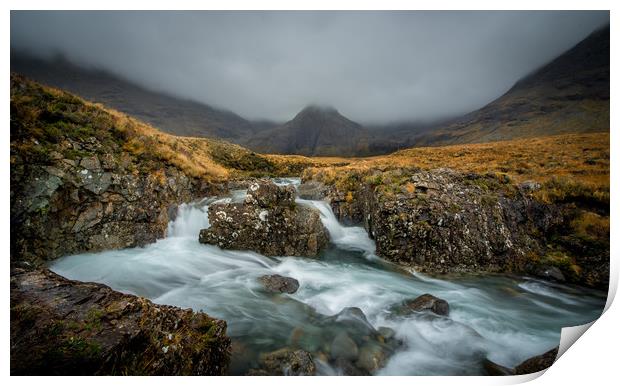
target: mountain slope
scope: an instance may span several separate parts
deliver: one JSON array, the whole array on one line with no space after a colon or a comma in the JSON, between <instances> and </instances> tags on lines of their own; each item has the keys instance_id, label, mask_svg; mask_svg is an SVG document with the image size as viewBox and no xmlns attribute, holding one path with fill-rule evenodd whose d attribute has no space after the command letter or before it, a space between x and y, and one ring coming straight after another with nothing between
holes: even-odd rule
<instances>
[{"instance_id":1,"label":"mountain slope","mask_svg":"<svg viewBox=\"0 0 620 386\"><path fill-rule=\"evenodd\" d=\"M409 141L412 146L438 145L487 142L501 140L570 133L600 132L609 130L610 58L610 29L606 27L593 33L574 47L546 65L517 82L511 89L502 96L484 107L446 124L443 128L421 134L413 134Z\"/></svg>"},{"instance_id":2,"label":"mountain slope","mask_svg":"<svg viewBox=\"0 0 620 386\"><path fill-rule=\"evenodd\" d=\"M290 121L279 127L264 131L243 143L247 146L260 152L286 154L296 154L312 156L348 156L366 154L368 149L368 132L361 125L350 120L343 116L335 109L328 107L321 107L312 105L305 108Z\"/></svg>"},{"instance_id":3,"label":"mountain slope","mask_svg":"<svg viewBox=\"0 0 620 386\"><path fill-rule=\"evenodd\" d=\"M101 103L137 118L171 134L186 136L205 137L215 137L234 141L240 137L249 135L264 128L274 126L268 122L251 122L229 111L217 109L207 105L148 90L105 71L85 68L73 64L62 58L47 61L33 58L24 54L11 52L11 71L20 73L36 81L74 93L86 99Z\"/></svg>"}]
</instances>

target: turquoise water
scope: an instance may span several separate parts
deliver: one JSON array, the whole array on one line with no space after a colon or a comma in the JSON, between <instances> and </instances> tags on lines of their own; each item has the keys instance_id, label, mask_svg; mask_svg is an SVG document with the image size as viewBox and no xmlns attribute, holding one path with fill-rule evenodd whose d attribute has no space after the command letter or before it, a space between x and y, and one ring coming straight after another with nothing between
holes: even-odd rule
<instances>
[{"instance_id":1,"label":"turquoise water","mask_svg":"<svg viewBox=\"0 0 620 386\"><path fill-rule=\"evenodd\" d=\"M216 199L211 198L195 203L181 205L176 220L169 224L167 237L145 247L68 256L57 260L50 267L53 271L71 279L104 283L117 290L146 297L157 303L203 310L212 316L226 320L234 348L231 374L243 374L255 365L259 354L290 345L293 331L301 329L309 333L310 338L303 342L305 348L326 352L331 330L338 328L327 316L336 314L346 307L359 307L374 327L390 326L404 345L397 349L377 375L447 375L484 374L480 362L486 357L500 364L511 367L531 356L545 352L559 343L561 327L581 324L597 319L604 306L606 294L598 291L549 283L532 278L495 275L460 275L432 277L402 270L374 256L374 243L362 228L341 226L325 202L298 200L299 205L310 205L320 209L323 222L332 237L332 245L317 259L293 257L267 257L252 252L228 251L198 243L198 231L209 226L206 208ZM450 303L450 318L440 318L423 315L395 319L389 310L392 305L430 292ZM294 277L300 282L300 289L293 295L265 293L257 281L258 276L274 273ZM316 357L317 367L320 374L340 374L340 370ZM245 194L238 190L225 200L239 201ZM292 179L279 181L283 184L299 182Z\"/></svg>"}]
</instances>

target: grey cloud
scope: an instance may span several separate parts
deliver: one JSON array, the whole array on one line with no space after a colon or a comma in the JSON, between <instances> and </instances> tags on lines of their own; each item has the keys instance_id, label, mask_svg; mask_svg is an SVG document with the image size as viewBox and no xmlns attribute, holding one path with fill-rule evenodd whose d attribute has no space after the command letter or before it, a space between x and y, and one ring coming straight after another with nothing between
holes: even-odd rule
<instances>
[{"instance_id":1,"label":"grey cloud","mask_svg":"<svg viewBox=\"0 0 620 386\"><path fill-rule=\"evenodd\" d=\"M430 119L471 111L501 95L518 79L562 53L597 28L610 22L608 11L430 12L225 12L203 11L181 12L118 12L12 11L11 16L11 46L44 57L61 52L77 63L106 69L146 87L232 110L245 117L255 119L288 120L306 104L315 103L334 106L351 119L364 122Z\"/></svg>"}]
</instances>

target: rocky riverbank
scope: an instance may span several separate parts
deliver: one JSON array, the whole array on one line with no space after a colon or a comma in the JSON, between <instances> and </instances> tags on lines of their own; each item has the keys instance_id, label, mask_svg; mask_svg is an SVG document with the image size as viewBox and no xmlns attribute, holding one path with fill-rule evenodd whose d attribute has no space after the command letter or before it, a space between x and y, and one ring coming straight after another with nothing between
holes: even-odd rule
<instances>
[{"instance_id":1,"label":"rocky riverbank","mask_svg":"<svg viewBox=\"0 0 620 386\"><path fill-rule=\"evenodd\" d=\"M329 175L322 169L310 169L304 173L303 182L299 189L302 198L323 198L329 201L339 220L346 223L363 225L376 243L377 254L387 260L421 271L437 273L458 272L505 272L533 274L551 280L564 281L605 289L608 284L609 260L609 240L603 235L598 237L582 236L572 228L584 214L584 210L572 203L546 203L536 198L536 192L541 189L541 184L534 182L513 184L507 176L500 174L483 175L457 172L449 169L440 169L429 171L419 169L359 170L345 168Z\"/></svg>"},{"instance_id":2,"label":"rocky riverbank","mask_svg":"<svg viewBox=\"0 0 620 386\"><path fill-rule=\"evenodd\" d=\"M143 298L122 294L100 284L78 282L65 279L45 269L30 271L18 269L11 274L11 375L221 375L226 373L230 354L230 340L226 335L226 323L203 314L168 306L157 305Z\"/></svg>"}]
</instances>

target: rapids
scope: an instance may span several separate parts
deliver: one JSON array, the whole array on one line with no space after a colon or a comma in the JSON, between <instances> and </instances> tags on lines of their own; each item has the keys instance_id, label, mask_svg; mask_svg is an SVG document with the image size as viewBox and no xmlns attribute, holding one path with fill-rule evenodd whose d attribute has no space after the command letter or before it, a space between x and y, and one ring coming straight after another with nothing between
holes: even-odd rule
<instances>
[{"instance_id":1,"label":"rapids","mask_svg":"<svg viewBox=\"0 0 620 386\"><path fill-rule=\"evenodd\" d=\"M315 314L334 315L346 307L360 307L374 327L390 326L405 343L376 374L383 375L452 375L483 374L481 359L486 357L502 365L512 367L527 358L544 352L558 344L561 327L586 323L598 317L603 309L606 294L592 290L549 283L532 278L495 275L459 275L431 277L417 273L411 274L383 261L374 254L374 243L362 227L342 227L326 202L297 199L299 205L311 205L318 209L332 240L331 246L317 259L290 257L273 258L246 251L230 251L198 243L198 231L209 226L207 207L218 199L208 198L200 201L181 205L175 220L169 223L167 237L145 247L66 256L51 263L51 270L70 279L103 283L119 291L143 296L157 303L202 310L212 316L226 320L234 344L230 374L243 374L256 364L258 354L290 345L291 332L297 327L316 331ZM428 292L450 302L450 318L390 318L389 306ZM274 273L294 277L300 282L300 289L293 295L268 294L262 291L256 277ZM321 374L340 374L340 370L321 362L317 367ZM234 191L226 200L243 200L244 191ZM277 184L299 184L299 179L278 179Z\"/></svg>"}]
</instances>

